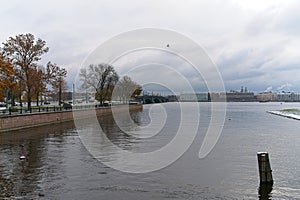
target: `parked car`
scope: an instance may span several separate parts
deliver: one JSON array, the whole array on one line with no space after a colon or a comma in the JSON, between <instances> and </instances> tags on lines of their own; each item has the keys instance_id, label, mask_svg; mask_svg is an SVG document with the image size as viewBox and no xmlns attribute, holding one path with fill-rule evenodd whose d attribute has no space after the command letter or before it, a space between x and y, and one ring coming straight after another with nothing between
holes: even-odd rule
<instances>
[{"instance_id":1,"label":"parked car","mask_svg":"<svg viewBox=\"0 0 300 200\"><path fill-rule=\"evenodd\" d=\"M112 103L111 102L106 100L105 102L104 100L103 106L107 107L108 106L112 106Z\"/></svg>"},{"instance_id":2,"label":"parked car","mask_svg":"<svg viewBox=\"0 0 300 200\"><path fill-rule=\"evenodd\" d=\"M2 103L0 105L0 109L1 111L6 109L6 104Z\"/></svg>"},{"instance_id":3,"label":"parked car","mask_svg":"<svg viewBox=\"0 0 300 200\"><path fill-rule=\"evenodd\" d=\"M18 102L14 102L14 105L12 106L19 106L22 105Z\"/></svg>"}]
</instances>

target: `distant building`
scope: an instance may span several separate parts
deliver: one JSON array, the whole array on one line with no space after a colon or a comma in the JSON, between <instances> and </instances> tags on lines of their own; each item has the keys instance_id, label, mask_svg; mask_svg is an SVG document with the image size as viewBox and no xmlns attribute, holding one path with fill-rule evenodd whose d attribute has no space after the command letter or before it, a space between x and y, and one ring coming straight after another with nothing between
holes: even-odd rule
<instances>
[{"instance_id":1,"label":"distant building","mask_svg":"<svg viewBox=\"0 0 300 200\"><path fill-rule=\"evenodd\" d=\"M261 102L276 101L277 101L277 95L276 93L268 92L263 92L256 95L256 97L257 101Z\"/></svg>"},{"instance_id":2,"label":"distant building","mask_svg":"<svg viewBox=\"0 0 300 200\"><path fill-rule=\"evenodd\" d=\"M256 99L253 92L227 92L226 95L226 101L229 102L252 102L256 101Z\"/></svg>"},{"instance_id":3,"label":"distant building","mask_svg":"<svg viewBox=\"0 0 300 200\"><path fill-rule=\"evenodd\" d=\"M248 90L246 86L244 90L244 88L245 87L241 86L241 90L239 91L231 90L230 92L226 92L226 101L229 102L252 102L256 101L256 99L253 92L248 92Z\"/></svg>"},{"instance_id":4,"label":"distant building","mask_svg":"<svg viewBox=\"0 0 300 200\"><path fill-rule=\"evenodd\" d=\"M277 94L277 101L288 102L300 102L300 93L297 93L290 92L286 93L281 93Z\"/></svg>"},{"instance_id":5,"label":"distant building","mask_svg":"<svg viewBox=\"0 0 300 200\"><path fill-rule=\"evenodd\" d=\"M209 101L208 95L209 97L208 93L183 93L182 95L181 93L179 100L182 102L205 102Z\"/></svg>"},{"instance_id":6,"label":"distant building","mask_svg":"<svg viewBox=\"0 0 300 200\"><path fill-rule=\"evenodd\" d=\"M222 92L224 93L216 93L212 92L214 93L209 93L209 101L214 102L225 102L226 100L226 93Z\"/></svg>"},{"instance_id":7,"label":"distant building","mask_svg":"<svg viewBox=\"0 0 300 200\"><path fill-rule=\"evenodd\" d=\"M179 97L175 95L168 95L167 98L168 102L178 102Z\"/></svg>"}]
</instances>

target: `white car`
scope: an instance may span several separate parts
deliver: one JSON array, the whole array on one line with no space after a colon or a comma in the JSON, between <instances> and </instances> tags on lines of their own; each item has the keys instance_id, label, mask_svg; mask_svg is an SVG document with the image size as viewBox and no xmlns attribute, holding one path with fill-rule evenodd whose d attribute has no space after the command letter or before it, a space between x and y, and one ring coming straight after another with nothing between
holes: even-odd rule
<instances>
[{"instance_id":1,"label":"white car","mask_svg":"<svg viewBox=\"0 0 300 200\"><path fill-rule=\"evenodd\" d=\"M14 105L15 106L19 106L22 105L18 102L15 102Z\"/></svg>"},{"instance_id":2,"label":"white car","mask_svg":"<svg viewBox=\"0 0 300 200\"><path fill-rule=\"evenodd\" d=\"M6 110L6 104L0 104L0 111Z\"/></svg>"}]
</instances>

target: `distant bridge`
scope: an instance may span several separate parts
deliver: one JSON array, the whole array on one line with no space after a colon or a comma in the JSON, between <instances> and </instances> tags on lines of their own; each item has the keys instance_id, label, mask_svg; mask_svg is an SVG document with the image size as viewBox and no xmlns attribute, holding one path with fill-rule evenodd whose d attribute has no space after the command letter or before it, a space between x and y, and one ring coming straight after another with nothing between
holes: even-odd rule
<instances>
[{"instance_id":1,"label":"distant bridge","mask_svg":"<svg viewBox=\"0 0 300 200\"><path fill-rule=\"evenodd\" d=\"M136 99L144 104L159 103L161 103L168 102L168 98L163 96L156 96L148 95L144 95L142 96L138 96Z\"/></svg>"}]
</instances>

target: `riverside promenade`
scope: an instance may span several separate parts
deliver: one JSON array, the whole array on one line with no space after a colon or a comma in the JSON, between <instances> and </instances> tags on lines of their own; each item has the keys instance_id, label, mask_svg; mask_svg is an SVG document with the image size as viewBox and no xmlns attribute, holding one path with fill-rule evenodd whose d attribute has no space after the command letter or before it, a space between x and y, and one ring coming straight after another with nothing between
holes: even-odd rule
<instances>
[{"instance_id":1,"label":"riverside promenade","mask_svg":"<svg viewBox=\"0 0 300 200\"><path fill-rule=\"evenodd\" d=\"M51 124L59 123L73 120L73 113L74 109L67 110L60 110L49 112L42 112L26 113L11 115L5 115L0 117L0 133L9 131L22 129ZM87 108L76 109L77 114L78 111L83 118L89 118L94 112L98 116L104 116L112 113L112 108L118 112L124 112L128 110L142 110L143 104L137 104L135 105L123 105L104 107L99 107L95 106Z\"/></svg>"}]
</instances>

